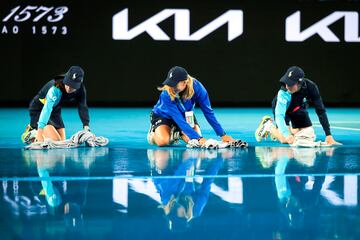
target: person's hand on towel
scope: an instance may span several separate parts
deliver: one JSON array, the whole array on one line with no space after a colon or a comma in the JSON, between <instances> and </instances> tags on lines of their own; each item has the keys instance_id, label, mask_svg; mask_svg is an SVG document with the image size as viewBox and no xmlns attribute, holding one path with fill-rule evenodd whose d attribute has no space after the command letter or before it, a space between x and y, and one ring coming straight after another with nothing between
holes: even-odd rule
<instances>
[{"instance_id":1,"label":"person's hand on towel","mask_svg":"<svg viewBox=\"0 0 360 240\"><path fill-rule=\"evenodd\" d=\"M327 144L332 145L342 145L342 144L336 141L335 140L332 136L333 135L328 135L327 137L326 135L325 141Z\"/></svg>"},{"instance_id":2,"label":"person's hand on towel","mask_svg":"<svg viewBox=\"0 0 360 240\"><path fill-rule=\"evenodd\" d=\"M203 138L198 139L198 143L199 142L201 146L203 146L207 140L208 139L206 139L202 137Z\"/></svg>"},{"instance_id":3,"label":"person's hand on towel","mask_svg":"<svg viewBox=\"0 0 360 240\"><path fill-rule=\"evenodd\" d=\"M225 135L221 137L223 143L224 142L235 142L236 140L232 138L232 137L228 135Z\"/></svg>"},{"instance_id":4,"label":"person's hand on towel","mask_svg":"<svg viewBox=\"0 0 360 240\"><path fill-rule=\"evenodd\" d=\"M294 136L290 134L290 136L289 134L286 138L287 143L289 144L293 144L295 139L294 140Z\"/></svg>"}]
</instances>

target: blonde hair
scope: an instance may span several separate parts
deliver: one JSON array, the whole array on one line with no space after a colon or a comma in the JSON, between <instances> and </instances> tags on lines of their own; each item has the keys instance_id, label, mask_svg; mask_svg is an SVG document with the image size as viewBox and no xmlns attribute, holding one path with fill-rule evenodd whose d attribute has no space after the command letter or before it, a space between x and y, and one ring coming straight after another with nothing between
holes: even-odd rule
<instances>
[{"instance_id":1,"label":"blonde hair","mask_svg":"<svg viewBox=\"0 0 360 240\"><path fill-rule=\"evenodd\" d=\"M182 204L180 204L181 206L185 208L185 217L187 221L190 221L193 217L193 209L195 204L193 200L192 196L186 195L185 196L181 196L182 200ZM158 208L162 208L164 211L165 215L169 215L171 211L172 211L174 207L176 202L178 202L177 197L176 199L175 195L172 195L170 199L166 205L162 205L158 206Z\"/></svg>"},{"instance_id":2,"label":"blonde hair","mask_svg":"<svg viewBox=\"0 0 360 240\"><path fill-rule=\"evenodd\" d=\"M189 75L188 76L186 80L186 85L187 85L185 89L182 93L182 99L187 100L191 99L193 97L194 93L194 88L193 86L194 78ZM171 99L171 101L174 101L176 97L176 95L175 88L171 87L167 85L165 85L161 87L156 88L160 91L167 91Z\"/></svg>"}]
</instances>

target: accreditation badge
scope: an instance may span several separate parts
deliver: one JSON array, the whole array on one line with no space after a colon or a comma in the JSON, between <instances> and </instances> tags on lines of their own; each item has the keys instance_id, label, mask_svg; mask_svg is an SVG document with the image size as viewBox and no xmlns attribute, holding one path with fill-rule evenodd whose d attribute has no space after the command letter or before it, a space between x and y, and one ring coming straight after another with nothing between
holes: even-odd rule
<instances>
[{"instance_id":1,"label":"accreditation badge","mask_svg":"<svg viewBox=\"0 0 360 240\"><path fill-rule=\"evenodd\" d=\"M192 111L186 111L185 114L186 122L193 128L195 127L194 112Z\"/></svg>"}]
</instances>

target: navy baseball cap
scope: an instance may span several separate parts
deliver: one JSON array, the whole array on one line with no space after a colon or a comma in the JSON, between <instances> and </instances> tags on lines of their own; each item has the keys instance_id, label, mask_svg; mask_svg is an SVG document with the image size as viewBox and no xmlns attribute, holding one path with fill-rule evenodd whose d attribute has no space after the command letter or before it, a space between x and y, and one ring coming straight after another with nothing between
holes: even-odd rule
<instances>
[{"instance_id":1,"label":"navy baseball cap","mask_svg":"<svg viewBox=\"0 0 360 240\"><path fill-rule=\"evenodd\" d=\"M84 73L83 69L81 67L77 66L71 66L67 73L65 74L63 82L66 85L70 86L70 87L75 89L79 89L83 81Z\"/></svg>"},{"instance_id":2,"label":"navy baseball cap","mask_svg":"<svg viewBox=\"0 0 360 240\"><path fill-rule=\"evenodd\" d=\"M297 82L302 81L302 77L303 79L305 75L303 70L299 67L295 66L293 66L289 68L285 74L281 77L280 82L286 84L291 87L292 86L296 84Z\"/></svg>"},{"instance_id":3,"label":"navy baseball cap","mask_svg":"<svg viewBox=\"0 0 360 240\"><path fill-rule=\"evenodd\" d=\"M166 85L167 85L171 87L175 87L176 86L178 82L186 80L188 78L188 74L186 70L183 68L178 66L174 66L176 67L172 67L169 71L166 80L161 84Z\"/></svg>"}]
</instances>

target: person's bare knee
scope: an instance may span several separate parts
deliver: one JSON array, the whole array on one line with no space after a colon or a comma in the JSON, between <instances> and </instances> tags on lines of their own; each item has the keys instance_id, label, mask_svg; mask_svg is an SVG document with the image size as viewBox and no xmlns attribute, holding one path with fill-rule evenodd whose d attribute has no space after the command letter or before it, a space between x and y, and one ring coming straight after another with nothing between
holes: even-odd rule
<instances>
[{"instance_id":1,"label":"person's bare knee","mask_svg":"<svg viewBox=\"0 0 360 240\"><path fill-rule=\"evenodd\" d=\"M154 138L156 145L157 145L161 147L164 146L169 145L170 141L170 136L159 136L155 135L155 140Z\"/></svg>"},{"instance_id":2,"label":"person's bare knee","mask_svg":"<svg viewBox=\"0 0 360 240\"><path fill-rule=\"evenodd\" d=\"M169 145L170 141L170 127L165 125L162 125L155 129L154 136L154 140L156 144L156 145L160 146L164 146Z\"/></svg>"},{"instance_id":3,"label":"person's bare knee","mask_svg":"<svg viewBox=\"0 0 360 240\"><path fill-rule=\"evenodd\" d=\"M60 141L61 139L61 137L57 131L54 126L50 125L46 125L44 129L44 133L43 135L47 138L49 138L55 141Z\"/></svg>"}]
</instances>

